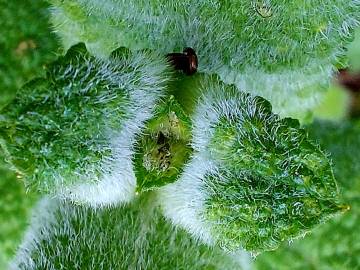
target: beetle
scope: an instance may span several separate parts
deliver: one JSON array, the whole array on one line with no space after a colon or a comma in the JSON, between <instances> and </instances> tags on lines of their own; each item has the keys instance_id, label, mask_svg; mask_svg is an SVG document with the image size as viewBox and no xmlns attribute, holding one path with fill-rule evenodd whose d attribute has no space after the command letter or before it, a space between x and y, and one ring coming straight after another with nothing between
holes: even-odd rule
<instances>
[{"instance_id":1,"label":"beetle","mask_svg":"<svg viewBox=\"0 0 360 270\"><path fill-rule=\"evenodd\" d=\"M198 64L198 58L194 49L188 47L184 49L182 53L170 53L166 55L166 57L173 67L177 70L183 71L184 73L188 75L192 75L196 73L197 72Z\"/></svg>"}]
</instances>

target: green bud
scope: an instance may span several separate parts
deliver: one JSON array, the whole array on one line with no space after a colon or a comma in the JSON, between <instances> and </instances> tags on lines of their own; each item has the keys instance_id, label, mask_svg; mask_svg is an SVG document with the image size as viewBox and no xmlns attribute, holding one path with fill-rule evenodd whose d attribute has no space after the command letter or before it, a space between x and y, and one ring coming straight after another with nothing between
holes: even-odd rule
<instances>
[{"instance_id":1,"label":"green bud","mask_svg":"<svg viewBox=\"0 0 360 270\"><path fill-rule=\"evenodd\" d=\"M156 188L172 182L176 181L178 176L182 171L184 165L189 159L191 152L190 144L191 136L191 129L190 120L176 101L172 95L168 99L158 104L154 113L154 117L147 123L146 128L139 137L135 151L134 162L135 172L137 179L137 191L143 191Z\"/></svg>"}]
</instances>

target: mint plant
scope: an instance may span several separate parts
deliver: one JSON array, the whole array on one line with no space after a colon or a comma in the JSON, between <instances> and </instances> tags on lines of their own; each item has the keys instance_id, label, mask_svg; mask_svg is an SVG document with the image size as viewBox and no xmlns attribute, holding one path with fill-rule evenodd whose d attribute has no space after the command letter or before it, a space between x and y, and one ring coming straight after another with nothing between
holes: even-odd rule
<instances>
[{"instance_id":1,"label":"mint plant","mask_svg":"<svg viewBox=\"0 0 360 270\"><path fill-rule=\"evenodd\" d=\"M43 75L24 84L0 112L0 150L7 163L29 191L43 197L34 209L31 224L10 265L10 269L161 269L250 269L253 264L250 257L272 250L305 235L332 217L348 210L353 201L341 195L334 176L331 157L308 134L302 123L311 122L316 106L322 101L335 67L345 65L343 49L351 39L353 30L360 18L360 3L356 1L319 1L308 3L273 1L136 1L105 0L101 2L76 0L66 1L51 0L51 21L65 51L59 58L46 66ZM175 54L192 51L191 61L178 63ZM188 64L192 72L182 72L178 67Z\"/></svg>"}]
</instances>

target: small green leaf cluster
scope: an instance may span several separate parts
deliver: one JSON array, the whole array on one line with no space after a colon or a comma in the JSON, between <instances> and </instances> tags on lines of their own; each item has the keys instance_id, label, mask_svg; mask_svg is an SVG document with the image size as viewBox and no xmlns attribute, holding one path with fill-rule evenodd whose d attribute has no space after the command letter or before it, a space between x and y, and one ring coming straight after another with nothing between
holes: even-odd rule
<instances>
[{"instance_id":1,"label":"small green leaf cluster","mask_svg":"<svg viewBox=\"0 0 360 270\"><path fill-rule=\"evenodd\" d=\"M224 84L215 77L194 77L195 82L187 84L199 87L193 90L199 98L193 100L194 113L189 115L166 89L174 86L170 81L179 79L170 72L164 58L150 51L132 51L122 48L114 51L108 59L101 60L89 54L82 43L73 47L48 68L46 78L39 78L25 85L19 92L15 100L2 111L1 122L2 147L11 163L28 184L38 190L93 207L112 206L131 201L137 193L143 193L148 190L156 190L166 216L206 243L234 251L245 249L254 253L276 248L281 242L301 235L339 210L336 186L328 160L318 147L310 142L296 120L282 119L271 112L271 106L265 99L240 92L235 87ZM199 204L187 205L194 201Z\"/></svg>"},{"instance_id":2,"label":"small green leaf cluster","mask_svg":"<svg viewBox=\"0 0 360 270\"><path fill-rule=\"evenodd\" d=\"M76 0L72 1L52 0L52 23L68 52L48 67L45 76L27 83L18 93L14 101L2 109L0 117L0 146L7 159L29 187L59 197L54 200L45 198L37 208L32 224L12 265L13 269L68 269L71 264L81 269L236 269L245 249L255 254L279 247L282 242L298 238L346 207L341 206L330 160L299 126L299 122L282 116L297 116L303 120L324 95L323 87L328 83L336 61L350 37L350 32L360 19L359 0L277 1L170 1ZM165 54L180 51L185 47L195 48L199 58L199 74L189 78L170 71ZM224 254L222 250L234 252L236 259Z\"/></svg>"}]
</instances>

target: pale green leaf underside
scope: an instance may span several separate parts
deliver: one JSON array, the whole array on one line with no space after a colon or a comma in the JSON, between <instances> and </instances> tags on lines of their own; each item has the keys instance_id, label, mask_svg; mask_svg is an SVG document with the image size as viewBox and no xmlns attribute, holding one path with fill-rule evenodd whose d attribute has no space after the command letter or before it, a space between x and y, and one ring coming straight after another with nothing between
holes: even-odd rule
<instances>
[{"instance_id":1,"label":"pale green leaf underside","mask_svg":"<svg viewBox=\"0 0 360 270\"><path fill-rule=\"evenodd\" d=\"M81 41L85 42L96 56L106 56L119 45L134 49L149 48L164 54L175 51L181 52L185 47L194 47L199 57L199 71L209 74L218 74L224 82L236 85L240 90L262 96L271 102L275 112L285 116L298 117L305 120L307 115L321 100L332 75L333 64L349 40L350 34L360 17L360 3L356 0L345 1L341 0L293 1L278 0L274 1L263 0L241 1L236 0L224 1L201 1L189 0L185 1L167 0L138 1L110 0L100 2L83 0L68 1L50 0L54 7L52 11L52 22L66 47Z\"/></svg>"}]
</instances>

